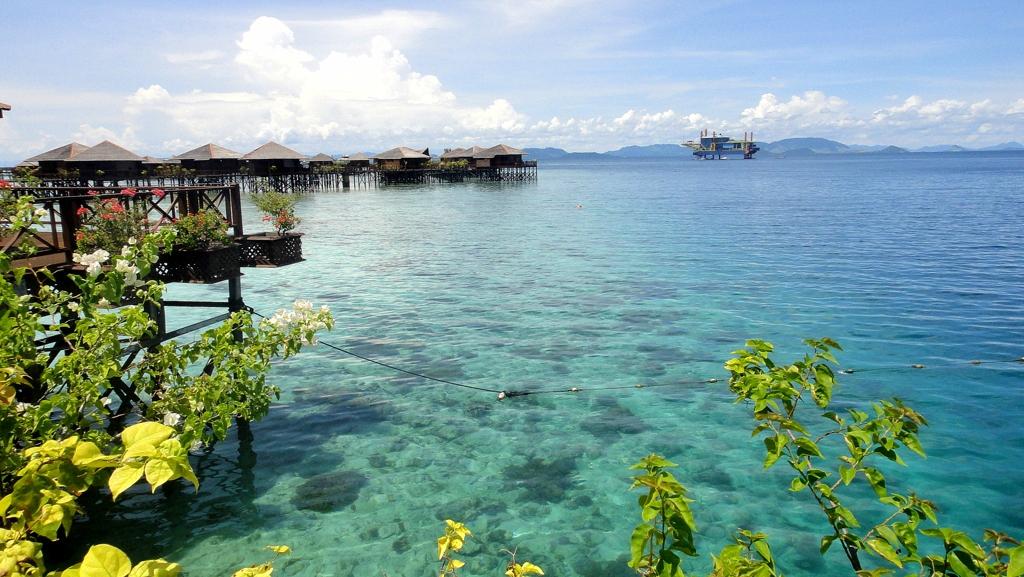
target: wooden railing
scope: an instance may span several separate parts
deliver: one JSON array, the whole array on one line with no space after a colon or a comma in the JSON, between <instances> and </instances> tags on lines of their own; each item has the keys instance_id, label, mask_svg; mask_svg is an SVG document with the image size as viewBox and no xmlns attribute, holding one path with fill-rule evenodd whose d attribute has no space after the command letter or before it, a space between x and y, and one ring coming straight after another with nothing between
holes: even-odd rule
<instances>
[{"instance_id":1,"label":"wooden railing","mask_svg":"<svg viewBox=\"0 0 1024 577\"><path fill-rule=\"evenodd\" d=\"M37 247L32 262L41 262L49 266L72 263L72 253L77 249L76 234L81 228L83 220L96 211L99 203L113 199L126 209L139 216L147 230L154 230L171 223L183 216L205 210L212 210L218 213L232 229L233 234L237 237L244 234L241 211L239 185L230 185L127 189L121 188L46 187L20 187L9 189L17 196L32 196L34 204L46 212L38 226L9 232L6 238L0 239L0 252L10 252L27 241Z\"/></svg>"}]
</instances>

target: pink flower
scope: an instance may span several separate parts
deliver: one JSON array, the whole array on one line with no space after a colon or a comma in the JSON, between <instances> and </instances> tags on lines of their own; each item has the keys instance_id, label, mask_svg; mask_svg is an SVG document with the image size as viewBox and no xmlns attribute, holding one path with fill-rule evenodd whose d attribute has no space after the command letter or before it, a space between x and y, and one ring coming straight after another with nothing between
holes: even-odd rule
<instances>
[{"instance_id":1,"label":"pink flower","mask_svg":"<svg viewBox=\"0 0 1024 577\"><path fill-rule=\"evenodd\" d=\"M122 189L120 193L122 196L133 197L137 194L137 189L132 187L129 187Z\"/></svg>"},{"instance_id":2,"label":"pink flower","mask_svg":"<svg viewBox=\"0 0 1024 577\"><path fill-rule=\"evenodd\" d=\"M76 211L76 215L80 217L86 216L87 215L89 211L88 210L85 206L80 206Z\"/></svg>"},{"instance_id":3,"label":"pink flower","mask_svg":"<svg viewBox=\"0 0 1024 577\"><path fill-rule=\"evenodd\" d=\"M0 189L7 189L11 188L11 186L10 182L6 180L0 179Z\"/></svg>"},{"instance_id":4,"label":"pink flower","mask_svg":"<svg viewBox=\"0 0 1024 577\"><path fill-rule=\"evenodd\" d=\"M149 192L158 200L162 199L166 194L166 192L162 189L158 188L154 188Z\"/></svg>"},{"instance_id":5,"label":"pink flower","mask_svg":"<svg viewBox=\"0 0 1024 577\"><path fill-rule=\"evenodd\" d=\"M98 191L94 190L89 190L87 193L88 195L93 196L98 196L100 193Z\"/></svg>"},{"instance_id":6,"label":"pink flower","mask_svg":"<svg viewBox=\"0 0 1024 577\"><path fill-rule=\"evenodd\" d=\"M265 215L261 218L264 222L268 222L271 220L271 216L269 215Z\"/></svg>"}]
</instances>

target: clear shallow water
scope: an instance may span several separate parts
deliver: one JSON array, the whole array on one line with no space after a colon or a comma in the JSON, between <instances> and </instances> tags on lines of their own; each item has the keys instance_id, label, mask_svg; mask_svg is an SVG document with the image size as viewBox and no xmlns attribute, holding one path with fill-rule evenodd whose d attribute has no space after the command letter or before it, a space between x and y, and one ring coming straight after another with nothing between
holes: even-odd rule
<instances>
[{"instance_id":1,"label":"clear shallow water","mask_svg":"<svg viewBox=\"0 0 1024 577\"><path fill-rule=\"evenodd\" d=\"M830 335L844 344L843 364L856 367L1014 358L1024 355L1024 155L979 154L707 162L653 161L542 165L539 182L525 185L471 184L325 193L301 200L307 262L278 270L248 269L243 283L248 304L267 312L302 297L333 308L338 327L323 340L433 376L499 389L665 384L723 375L720 364L749 337L773 340L784 359L801 352L800 338ZM195 463L203 485L197 496L183 489L150 496L141 491L95 515L82 531L127 548L134 558L159 554L184 564L190 575L221 575L264 558L263 545L287 543L296 551L278 570L292 576L425 574L434 569L435 540L446 516L465 521L479 538L467 547L468 575L500 575L505 564L500 549L513 546L551 575L626 576L624 558L637 513L628 486L628 464L655 450L681 464L678 475L692 490L703 558L689 566L700 568L738 526L767 532L789 575L849 574L838 554L821 559L816 548L826 524L803 495L790 495L784 471L763 472L747 409L732 403L724 384L529 397L497 403L492 395L427 383L317 347L275 368L272 376L285 392L267 419L252 426L252 442L226 441ZM933 423L921 437L930 458L913 460L890 487L914 489L939 503L945 521L978 535L987 526L1024 534L1024 365L1005 365L855 374L843 379L838 397L852 404L898 394ZM325 513L299 509L296 493L304 481L329 472L322 492L346 505ZM175 286L175 297L227 289Z\"/></svg>"}]
</instances>

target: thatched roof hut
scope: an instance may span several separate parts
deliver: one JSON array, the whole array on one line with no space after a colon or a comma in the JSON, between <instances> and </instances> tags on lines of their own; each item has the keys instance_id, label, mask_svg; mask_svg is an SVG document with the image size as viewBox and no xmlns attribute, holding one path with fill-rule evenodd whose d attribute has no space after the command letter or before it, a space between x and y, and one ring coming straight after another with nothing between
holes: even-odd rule
<instances>
[{"instance_id":1,"label":"thatched roof hut","mask_svg":"<svg viewBox=\"0 0 1024 577\"><path fill-rule=\"evenodd\" d=\"M363 152L358 152L347 157L347 167L369 167L372 158Z\"/></svg>"},{"instance_id":2,"label":"thatched roof hut","mask_svg":"<svg viewBox=\"0 0 1024 577\"><path fill-rule=\"evenodd\" d=\"M222 174L231 174L240 172L242 154L216 144L209 143L173 157L172 160L178 160L183 169L192 170L199 174L205 175Z\"/></svg>"},{"instance_id":3,"label":"thatched roof hut","mask_svg":"<svg viewBox=\"0 0 1024 577\"><path fill-rule=\"evenodd\" d=\"M9 111L12 109L10 105L2 102L0 102L0 118L3 118L3 112L5 111Z\"/></svg>"},{"instance_id":4,"label":"thatched roof hut","mask_svg":"<svg viewBox=\"0 0 1024 577\"><path fill-rule=\"evenodd\" d=\"M310 166L332 164L335 160L333 157L325 153L319 153L316 155L308 158L307 161Z\"/></svg>"},{"instance_id":5,"label":"thatched roof hut","mask_svg":"<svg viewBox=\"0 0 1024 577\"><path fill-rule=\"evenodd\" d=\"M419 151L406 147L402 146L377 154L373 157L378 167L384 170L396 170L422 168L430 160L429 149Z\"/></svg>"},{"instance_id":6,"label":"thatched roof hut","mask_svg":"<svg viewBox=\"0 0 1024 577\"><path fill-rule=\"evenodd\" d=\"M88 146L76 142L72 142L31 157L23 161L19 164L34 165L40 167L37 174L42 178L53 178L67 175L65 171L64 175L60 172L69 170L69 167L64 163L71 157L89 148Z\"/></svg>"},{"instance_id":7,"label":"thatched roof hut","mask_svg":"<svg viewBox=\"0 0 1024 577\"><path fill-rule=\"evenodd\" d=\"M502 144L485 149L474 154L473 157L475 166L479 168L498 167L516 167L523 166L523 159L524 151L519 149Z\"/></svg>"},{"instance_id":8,"label":"thatched roof hut","mask_svg":"<svg viewBox=\"0 0 1024 577\"><path fill-rule=\"evenodd\" d=\"M81 178L86 180L107 181L117 181L125 179L133 179L139 177L144 158L110 141L106 140L92 147L77 153L70 157L65 161L68 167L78 169Z\"/></svg>"},{"instance_id":9,"label":"thatched roof hut","mask_svg":"<svg viewBox=\"0 0 1024 577\"><path fill-rule=\"evenodd\" d=\"M468 148L458 148L450 150L441 155L440 158L443 161L457 161L464 160L468 162L471 166L475 166L474 157L475 155L486 150L482 147L474 145Z\"/></svg>"},{"instance_id":10,"label":"thatched roof hut","mask_svg":"<svg viewBox=\"0 0 1024 577\"><path fill-rule=\"evenodd\" d=\"M270 141L242 156L242 160L246 162L252 170L252 174L259 176L265 176L299 171L303 170L302 163L308 157L300 153L275 142Z\"/></svg>"}]
</instances>

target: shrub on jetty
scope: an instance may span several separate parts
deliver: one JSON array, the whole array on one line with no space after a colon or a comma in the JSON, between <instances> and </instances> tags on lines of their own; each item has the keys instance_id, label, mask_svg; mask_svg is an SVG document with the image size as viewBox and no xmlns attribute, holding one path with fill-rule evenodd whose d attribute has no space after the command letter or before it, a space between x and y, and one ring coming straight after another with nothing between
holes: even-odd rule
<instances>
[{"instance_id":1,"label":"shrub on jetty","mask_svg":"<svg viewBox=\"0 0 1024 577\"><path fill-rule=\"evenodd\" d=\"M250 197L259 210L263 213L263 221L271 223L278 235L282 235L296 228L301 221L295 214L294 208L297 201L297 196L293 194L286 194L269 188L261 191L252 193Z\"/></svg>"},{"instance_id":2,"label":"shrub on jetty","mask_svg":"<svg viewBox=\"0 0 1024 577\"><path fill-rule=\"evenodd\" d=\"M204 250L215 247L229 244L231 239L228 233L228 224L220 214L215 211L208 209L184 216L174 221L172 227L175 232L173 248L183 250Z\"/></svg>"},{"instance_id":3,"label":"shrub on jetty","mask_svg":"<svg viewBox=\"0 0 1024 577\"><path fill-rule=\"evenodd\" d=\"M137 194L134 188L126 188L121 191L121 198L112 197L104 198L80 207L77 213L81 226L76 235L76 242L80 252L91 252L101 249L111 252L119 252L123 246L128 245L131 239L141 239L149 232L143 211L129 200ZM99 197L98 191L89 191L89 195Z\"/></svg>"},{"instance_id":4,"label":"shrub on jetty","mask_svg":"<svg viewBox=\"0 0 1024 577\"><path fill-rule=\"evenodd\" d=\"M10 254L0 253L0 414L0 568L0 575L85 577L176 576L181 568L160 559L134 564L118 548L101 544L93 546L80 564L58 573L46 573L42 542L67 538L74 528L79 498L86 492L107 492L114 500L144 479L151 490L181 478L199 485L188 459L188 452L223 439L234 417L251 420L264 416L279 390L265 380L272 359L289 357L314 340L316 332L334 325L329 311L300 300L294 309L255 324L248 312L234 312L226 321L189 342L148 343L157 326L143 308L160 300L163 286L144 279L161 250L172 242L173 232L163 229L113 253L100 249L77 258L89 264L88 274L71 277L75 290L60 288L46 270L13 268ZM30 197L17 198L7 224L12 228L39 225ZM239 575L270 575L269 564L240 570ZM58 345L58 356L36 347L40 338ZM142 304L114 308L128 294ZM24 283L38 287L32 296L22 294Z\"/></svg>"}]
</instances>

